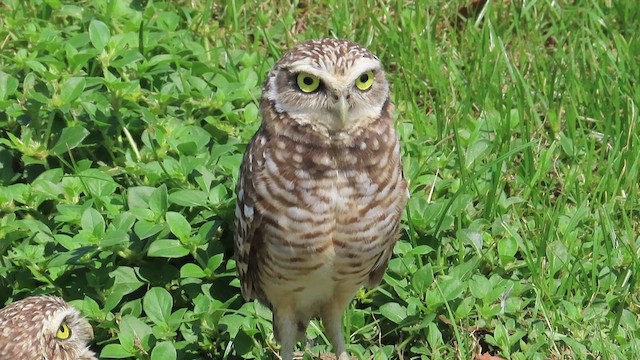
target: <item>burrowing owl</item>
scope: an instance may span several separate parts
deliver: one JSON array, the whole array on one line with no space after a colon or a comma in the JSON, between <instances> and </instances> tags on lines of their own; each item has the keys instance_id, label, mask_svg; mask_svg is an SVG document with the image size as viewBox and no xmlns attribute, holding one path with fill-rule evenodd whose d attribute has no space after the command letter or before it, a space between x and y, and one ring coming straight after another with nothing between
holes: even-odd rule
<instances>
[{"instance_id":1,"label":"burrowing owl","mask_svg":"<svg viewBox=\"0 0 640 360\"><path fill-rule=\"evenodd\" d=\"M89 343L93 338L92 328L79 312L68 304L62 298L47 296L37 296L24 299L16 302L0 310L0 359L67 360L97 360L95 354L89 350Z\"/></svg>"},{"instance_id":2,"label":"burrowing owl","mask_svg":"<svg viewBox=\"0 0 640 360\"><path fill-rule=\"evenodd\" d=\"M408 197L407 184L403 175L398 138L392 123L393 107L385 74L379 59L366 48L348 40L324 39L302 43L284 55L271 70L264 85L261 105L262 124L246 149L237 188L235 251L242 293L245 299L257 299L273 311L275 337L281 344L281 359L291 360L296 341L303 339L309 320L319 315L338 358L348 358L341 323L343 312L361 286L373 287L380 283L400 231L400 219Z\"/></svg>"}]
</instances>

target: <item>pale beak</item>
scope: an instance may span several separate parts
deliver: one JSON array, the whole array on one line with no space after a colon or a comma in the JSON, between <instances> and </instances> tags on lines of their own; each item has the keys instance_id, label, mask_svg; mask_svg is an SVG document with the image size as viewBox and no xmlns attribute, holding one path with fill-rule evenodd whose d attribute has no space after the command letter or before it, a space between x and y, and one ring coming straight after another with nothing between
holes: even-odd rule
<instances>
[{"instance_id":1,"label":"pale beak","mask_svg":"<svg viewBox=\"0 0 640 360\"><path fill-rule=\"evenodd\" d=\"M336 104L336 108L340 123L340 124L343 128L347 120L348 111L349 109L349 105L345 97L341 96Z\"/></svg>"}]
</instances>

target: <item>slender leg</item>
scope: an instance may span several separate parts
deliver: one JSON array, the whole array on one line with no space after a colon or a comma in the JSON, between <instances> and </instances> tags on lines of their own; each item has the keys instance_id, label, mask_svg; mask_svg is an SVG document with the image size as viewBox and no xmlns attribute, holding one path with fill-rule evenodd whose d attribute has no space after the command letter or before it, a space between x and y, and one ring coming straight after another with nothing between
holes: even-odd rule
<instances>
[{"instance_id":1,"label":"slender leg","mask_svg":"<svg viewBox=\"0 0 640 360\"><path fill-rule=\"evenodd\" d=\"M339 360L349 360L349 357L346 351L346 347L342 327L342 316L347 304L351 299L351 295L345 299L333 298L334 301L324 306L321 312L321 316L326 333L333 347L333 351Z\"/></svg>"},{"instance_id":2,"label":"slender leg","mask_svg":"<svg viewBox=\"0 0 640 360\"><path fill-rule=\"evenodd\" d=\"M296 337L298 330L294 316L290 313L274 312L273 316L274 320L275 332L276 340L281 344L280 354L281 360L293 360L293 354L295 345L297 341Z\"/></svg>"}]
</instances>

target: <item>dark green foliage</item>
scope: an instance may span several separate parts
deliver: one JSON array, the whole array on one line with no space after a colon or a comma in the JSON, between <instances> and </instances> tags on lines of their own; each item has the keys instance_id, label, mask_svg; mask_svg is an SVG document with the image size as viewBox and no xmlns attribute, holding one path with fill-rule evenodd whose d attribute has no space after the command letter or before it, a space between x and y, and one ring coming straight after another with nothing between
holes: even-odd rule
<instances>
[{"instance_id":1,"label":"dark green foliage","mask_svg":"<svg viewBox=\"0 0 640 360\"><path fill-rule=\"evenodd\" d=\"M0 304L33 294L54 293L72 301L93 324L100 358L176 359L267 358L277 352L267 308L241 300L232 253L234 186L245 145L259 125L258 103L263 77L282 51L301 39L330 36L349 37L371 48L387 66L397 109L406 173L412 187L403 235L380 288L361 291L344 318L351 351L358 358L470 358L477 350L515 359L576 358L634 358L640 349L639 309L640 189L640 89L640 12L633 2L486 2L415 2L383 2L372 8L367 2L281 3L101 1L11 0L0 3ZM306 357L331 351L320 324L313 321L307 333L314 343Z\"/></svg>"}]
</instances>

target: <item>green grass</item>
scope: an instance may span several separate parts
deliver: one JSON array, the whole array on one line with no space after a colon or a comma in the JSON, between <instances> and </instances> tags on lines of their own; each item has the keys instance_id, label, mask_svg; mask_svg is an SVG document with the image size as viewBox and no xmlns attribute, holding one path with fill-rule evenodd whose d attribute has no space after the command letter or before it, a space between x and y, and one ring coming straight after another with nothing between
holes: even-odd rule
<instances>
[{"instance_id":1,"label":"green grass","mask_svg":"<svg viewBox=\"0 0 640 360\"><path fill-rule=\"evenodd\" d=\"M344 318L350 351L360 359L468 359L478 352L514 359L632 359L640 352L640 292L638 288L640 240L640 8L631 1L498 1L475 7L463 1L404 2L328 1L322 3L206 2L85 1L64 3L54 0L6 1L0 4L0 303L7 303L32 294L59 293L84 312L96 331L95 349L105 358L179 359L276 358L268 309L241 300L232 257L234 186L243 149L259 125L257 103L265 74L281 53L300 40L321 37L346 37L366 45L382 59L389 73L411 194L402 236L381 287L360 292ZM313 323L307 335L315 341L307 357L331 351L318 323Z\"/></svg>"}]
</instances>

